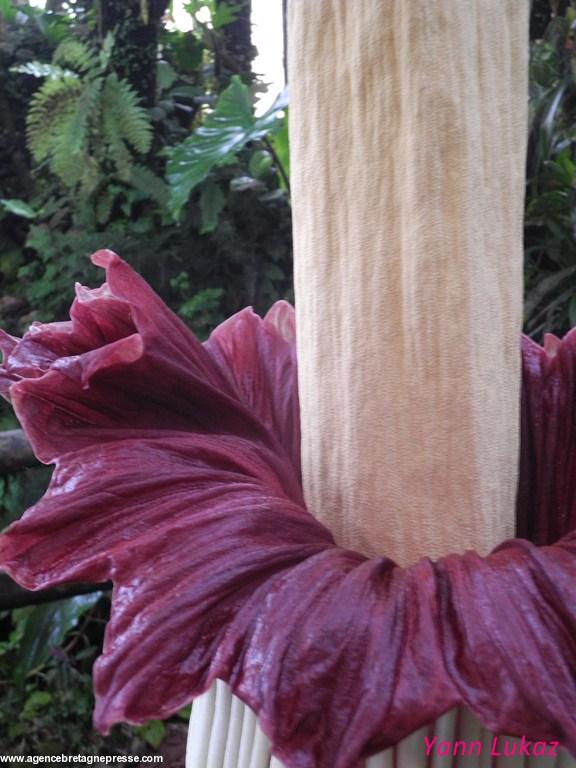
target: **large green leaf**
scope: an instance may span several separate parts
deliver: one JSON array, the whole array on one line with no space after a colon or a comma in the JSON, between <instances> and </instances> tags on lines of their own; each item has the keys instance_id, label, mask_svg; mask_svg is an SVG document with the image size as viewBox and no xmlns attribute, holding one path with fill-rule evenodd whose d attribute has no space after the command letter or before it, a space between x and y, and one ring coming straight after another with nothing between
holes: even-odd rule
<instances>
[{"instance_id":1,"label":"large green leaf","mask_svg":"<svg viewBox=\"0 0 576 768\"><path fill-rule=\"evenodd\" d=\"M220 214L226 203L226 199L219 186L215 182L209 181L202 187L200 199L201 222L199 230L199 234L206 234L213 231L218 224Z\"/></svg>"},{"instance_id":2,"label":"large green leaf","mask_svg":"<svg viewBox=\"0 0 576 768\"><path fill-rule=\"evenodd\" d=\"M166 734L166 728L163 722L159 720L151 720L136 728L137 735L154 748L158 748L162 742Z\"/></svg>"},{"instance_id":3,"label":"large green leaf","mask_svg":"<svg viewBox=\"0 0 576 768\"><path fill-rule=\"evenodd\" d=\"M94 606L101 596L101 592L90 594L82 595L37 606L30 609L21 609L17 612L19 621L24 621L24 629L19 649L18 657L14 671L14 677L19 682L23 681L28 672L41 666L49 657L53 649L61 645L67 632L74 627L81 615Z\"/></svg>"},{"instance_id":4,"label":"large green leaf","mask_svg":"<svg viewBox=\"0 0 576 768\"><path fill-rule=\"evenodd\" d=\"M14 215L29 219L33 219L37 217L38 213L29 204L22 200L18 199L0 199L0 206L5 210Z\"/></svg>"},{"instance_id":5,"label":"large green leaf","mask_svg":"<svg viewBox=\"0 0 576 768\"><path fill-rule=\"evenodd\" d=\"M10 68L11 72L26 74L39 78L47 78L57 80L65 78L78 78L78 75L71 70L63 68L57 65L36 61L31 61L20 65L16 65Z\"/></svg>"},{"instance_id":6,"label":"large green leaf","mask_svg":"<svg viewBox=\"0 0 576 768\"><path fill-rule=\"evenodd\" d=\"M257 118L253 114L249 89L243 84L238 76L234 76L228 88L223 91L218 100L213 111L207 116L202 126L183 142L172 149L167 168L167 176L171 192L170 209L176 218L194 189L203 181L214 167L221 166L234 161L238 152L248 143L274 132L282 126L277 113L287 107L287 97L283 93L265 114Z\"/></svg>"},{"instance_id":7,"label":"large green leaf","mask_svg":"<svg viewBox=\"0 0 576 768\"><path fill-rule=\"evenodd\" d=\"M272 145L276 155L277 163L282 167L277 170L279 170L281 183L284 188L288 190L288 181L290 177L290 163L289 140L289 132L288 109L281 122L280 128L271 139Z\"/></svg>"},{"instance_id":8,"label":"large green leaf","mask_svg":"<svg viewBox=\"0 0 576 768\"><path fill-rule=\"evenodd\" d=\"M14 21L18 12L18 8L13 5L11 0L0 0L0 17L1 17L10 22Z\"/></svg>"}]
</instances>

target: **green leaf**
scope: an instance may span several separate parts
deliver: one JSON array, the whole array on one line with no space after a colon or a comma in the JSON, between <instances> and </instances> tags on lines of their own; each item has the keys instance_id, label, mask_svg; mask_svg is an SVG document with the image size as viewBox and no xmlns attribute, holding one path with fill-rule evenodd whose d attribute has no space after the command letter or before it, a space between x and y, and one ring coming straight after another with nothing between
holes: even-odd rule
<instances>
[{"instance_id":1,"label":"green leaf","mask_svg":"<svg viewBox=\"0 0 576 768\"><path fill-rule=\"evenodd\" d=\"M22 218L33 219L38 216L38 212L33 209L29 204L22 200L16 199L0 199L0 204L6 211Z\"/></svg>"},{"instance_id":2,"label":"green leaf","mask_svg":"<svg viewBox=\"0 0 576 768\"><path fill-rule=\"evenodd\" d=\"M20 716L20 720L32 720L37 717L38 711L49 705L52 701L52 695L46 691L35 691L27 698Z\"/></svg>"},{"instance_id":3,"label":"green leaf","mask_svg":"<svg viewBox=\"0 0 576 768\"><path fill-rule=\"evenodd\" d=\"M209 312L215 309L219 306L220 300L224 292L221 288L207 288L197 293L191 298L182 304L178 311L181 316L186 319L191 320L205 312Z\"/></svg>"},{"instance_id":4,"label":"green leaf","mask_svg":"<svg viewBox=\"0 0 576 768\"><path fill-rule=\"evenodd\" d=\"M167 177L171 192L170 209L176 219L192 192L208 175L213 168L227 164L235 160L237 153L249 142L263 137L279 129L281 124L278 118L278 112L286 107L287 99L283 94L264 115L258 118L254 118L249 89L242 82L238 76L234 76L229 86L221 94L212 112L208 114L202 126L183 142L172 149L167 166Z\"/></svg>"},{"instance_id":5,"label":"green leaf","mask_svg":"<svg viewBox=\"0 0 576 768\"><path fill-rule=\"evenodd\" d=\"M163 91L171 87L178 78L177 73L171 65L166 61L162 60L158 62L157 69L157 79L159 87Z\"/></svg>"},{"instance_id":6,"label":"green leaf","mask_svg":"<svg viewBox=\"0 0 576 768\"><path fill-rule=\"evenodd\" d=\"M53 54L53 64L66 64L78 72L84 73L90 71L96 74L99 68L99 57L98 52L87 44L77 39L71 37L63 40ZM109 43L107 35L102 51L107 52Z\"/></svg>"},{"instance_id":7,"label":"green leaf","mask_svg":"<svg viewBox=\"0 0 576 768\"><path fill-rule=\"evenodd\" d=\"M567 86L566 82L562 82L553 93L542 120L539 141L541 155L545 158L549 156L553 146L554 133L558 117L560 113Z\"/></svg>"},{"instance_id":8,"label":"green leaf","mask_svg":"<svg viewBox=\"0 0 576 768\"><path fill-rule=\"evenodd\" d=\"M188 704L176 712L176 716L188 722L190 718L191 711L192 705Z\"/></svg>"},{"instance_id":9,"label":"green leaf","mask_svg":"<svg viewBox=\"0 0 576 768\"><path fill-rule=\"evenodd\" d=\"M166 728L163 722L159 720L152 720L135 729L138 736L151 746L155 748L159 747L162 742L166 732Z\"/></svg>"},{"instance_id":10,"label":"green leaf","mask_svg":"<svg viewBox=\"0 0 576 768\"><path fill-rule=\"evenodd\" d=\"M278 161L281 165L286 177L290 178L290 161L289 144L288 121L288 110L286 110L280 128L270 139L272 145ZM280 172L280 181L283 188L286 189L286 181Z\"/></svg>"},{"instance_id":11,"label":"green leaf","mask_svg":"<svg viewBox=\"0 0 576 768\"><path fill-rule=\"evenodd\" d=\"M26 724L22 723L11 723L8 727L8 738L13 739L26 734L28 729Z\"/></svg>"},{"instance_id":12,"label":"green leaf","mask_svg":"<svg viewBox=\"0 0 576 768\"><path fill-rule=\"evenodd\" d=\"M230 192L244 192L248 191L259 192L266 190L266 186L262 181L255 179L250 176L243 175L232 179L230 183Z\"/></svg>"},{"instance_id":13,"label":"green leaf","mask_svg":"<svg viewBox=\"0 0 576 768\"><path fill-rule=\"evenodd\" d=\"M107 120L104 125L106 132L106 138L110 143L111 156L115 163L119 165L114 153L118 148L118 142L125 141L138 153L145 154L149 151L152 143L153 133L150 119L146 111L139 103L139 98L136 92L127 81L120 79L113 73L105 78L102 96L105 112L104 116Z\"/></svg>"},{"instance_id":14,"label":"green leaf","mask_svg":"<svg viewBox=\"0 0 576 768\"><path fill-rule=\"evenodd\" d=\"M51 694L49 692L41 691L34 691L28 698L26 702L25 707L32 709L40 708L45 706L51 702L52 698Z\"/></svg>"},{"instance_id":15,"label":"green leaf","mask_svg":"<svg viewBox=\"0 0 576 768\"><path fill-rule=\"evenodd\" d=\"M181 99L190 101L194 101L203 95L204 91L198 86L183 84L175 87L170 90L169 95L170 96L176 99Z\"/></svg>"},{"instance_id":16,"label":"green leaf","mask_svg":"<svg viewBox=\"0 0 576 768\"><path fill-rule=\"evenodd\" d=\"M565 149L558 154L555 159L544 164L557 181L567 187L573 186L576 175L576 165L571 159L569 149Z\"/></svg>"},{"instance_id":17,"label":"green leaf","mask_svg":"<svg viewBox=\"0 0 576 768\"><path fill-rule=\"evenodd\" d=\"M243 8L246 4L248 0L233 0L233 2L225 2L225 0L192 0L185 5L184 10L194 17L196 23L202 24L197 16L200 11L207 9L210 16L209 26L210 24L214 30L218 30L223 27L232 23L237 19Z\"/></svg>"},{"instance_id":18,"label":"green leaf","mask_svg":"<svg viewBox=\"0 0 576 768\"><path fill-rule=\"evenodd\" d=\"M273 203L285 198L286 192L284 188L279 188L270 191L258 196L259 201L266 203Z\"/></svg>"},{"instance_id":19,"label":"green leaf","mask_svg":"<svg viewBox=\"0 0 576 768\"><path fill-rule=\"evenodd\" d=\"M199 230L200 234L206 234L213 231L218 224L220 214L224 207L226 202L226 198L222 192L219 185L214 182L208 182L202 187L200 199L201 225Z\"/></svg>"},{"instance_id":20,"label":"green leaf","mask_svg":"<svg viewBox=\"0 0 576 768\"><path fill-rule=\"evenodd\" d=\"M53 47L57 47L64 39L70 35L71 26L74 24L75 20L74 16L70 15L65 16L54 13L43 13L37 18L37 22L47 40Z\"/></svg>"},{"instance_id":21,"label":"green leaf","mask_svg":"<svg viewBox=\"0 0 576 768\"><path fill-rule=\"evenodd\" d=\"M14 671L14 678L21 683L30 671L42 666L50 655L52 649L60 646L69 630L75 626L80 616L96 604L102 593L98 592L92 594L76 596L65 600L61 600L34 607L27 615L25 626Z\"/></svg>"},{"instance_id":22,"label":"green leaf","mask_svg":"<svg viewBox=\"0 0 576 768\"><path fill-rule=\"evenodd\" d=\"M166 206L169 196L168 188L163 179L158 176L150 169L144 165L136 164L131 167L129 183L146 197L154 200L162 207Z\"/></svg>"},{"instance_id":23,"label":"green leaf","mask_svg":"<svg viewBox=\"0 0 576 768\"><path fill-rule=\"evenodd\" d=\"M110 217L115 198L116 197L115 193L111 191L110 187L106 187L96 201L95 207L96 219L98 223L102 225L108 222Z\"/></svg>"},{"instance_id":24,"label":"green leaf","mask_svg":"<svg viewBox=\"0 0 576 768\"><path fill-rule=\"evenodd\" d=\"M262 179L266 177L272 168L273 160L271 153L265 150L256 150L251 156L249 163L249 169L251 176L257 179Z\"/></svg>"},{"instance_id":25,"label":"green leaf","mask_svg":"<svg viewBox=\"0 0 576 768\"><path fill-rule=\"evenodd\" d=\"M14 21L18 12L18 8L13 5L11 0L0 0L0 17L2 17L6 20L10 22Z\"/></svg>"},{"instance_id":26,"label":"green leaf","mask_svg":"<svg viewBox=\"0 0 576 768\"><path fill-rule=\"evenodd\" d=\"M242 8L245 3L239 3L229 4L224 2L220 2L214 8L211 15L211 22L214 30L218 30L225 26L235 22L242 10Z\"/></svg>"},{"instance_id":27,"label":"green leaf","mask_svg":"<svg viewBox=\"0 0 576 768\"><path fill-rule=\"evenodd\" d=\"M569 319L569 323L571 328L576 327L576 294L570 300L568 309Z\"/></svg>"},{"instance_id":28,"label":"green leaf","mask_svg":"<svg viewBox=\"0 0 576 768\"><path fill-rule=\"evenodd\" d=\"M103 42L99 53L100 65L103 71L108 67L114 48L115 42L113 33L108 32Z\"/></svg>"},{"instance_id":29,"label":"green leaf","mask_svg":"<svg viewBox=\"0 0 576 768\"><path fill-rule=\"evenodd\" d=\"M69 69L65 69L57 65L50 64L37 61L33 61L23 64L14 66L10 68L11 72L26 74L39 78L47 78L57 80L65 78L78 78L78 75Z\"/></svg>"},{"instance_id":30,"label":"green leaf","mask_svg":"<svg viewBox=\"0 0 576 768\"><path fill-rule=\"evenodd\" d=\"M167 46L177 71L184 74L196 75L198 70L202 65L204 45L201 39L192 33L175 32L171 32L166 40Z\"/></svg>"}]
</instances>

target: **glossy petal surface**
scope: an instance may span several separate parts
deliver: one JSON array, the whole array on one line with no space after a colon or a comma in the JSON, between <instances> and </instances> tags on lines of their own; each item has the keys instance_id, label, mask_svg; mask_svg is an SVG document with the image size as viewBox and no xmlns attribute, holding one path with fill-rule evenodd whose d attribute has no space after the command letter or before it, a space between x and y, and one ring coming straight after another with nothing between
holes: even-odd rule
<instances>
[{"instance_id":1,"label":"glossy petal surface","mask_svg":"<svg viewBox=\"0 0 576 768\"><path fill-rule=\"evenodd\" d=\"M399 568L387 558L371 560L336 547L329 532L305 510L301 492L293 310L280 302L263 321L247 309L220 326L203 346L124 263L108 252L98 252L94 260L107 268L107 284L96 291L80 289L68 323L34 327L23 340L4 339L5 363L0 378L40 456L57 464L47 495L0 538L1 565L26 587L39 588L64 581L111 579L114 583L113 606L102 655L95 665L96 723L104 731L120 719L135 722L169 715L220 677L257 712L278 756L291 768L355 768L359 760L396 742L458 703L464 703L493 731L561 741L576 753L576 544L572 464L576 353L572 335L554 345L555 356L525 341L523 490L519 497L519 523L541 543L559 542L539 548L525 540L510 541L484 559L471 552Z\"/></svg>"},{"instance_id":2,"label":"glossy petal surface","mask_svg":"<svg viewBox=\"0 0 576 768\"><path fill-rule=\"evenodd\" d=\"M576 328L560 340L548 333L543 348L527 337L523 337L522 450L517 519L518 523L518 534L540 544L552 543L564 535L576 529Z\"/></svg>"}]
</instances>

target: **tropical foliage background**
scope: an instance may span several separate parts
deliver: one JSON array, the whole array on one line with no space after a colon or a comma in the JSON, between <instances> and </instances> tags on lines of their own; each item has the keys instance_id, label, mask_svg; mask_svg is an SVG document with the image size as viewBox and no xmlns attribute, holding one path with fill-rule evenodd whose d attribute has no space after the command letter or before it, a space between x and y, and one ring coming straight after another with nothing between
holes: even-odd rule
<instances>
[{"instance_id":1,"label":"tropical foliage background","mask_svg":"<svg viewBox=\"0 0 576 768\"><path fill-rule=\"evenodd\" d=\"M266 114L254 114L255 97L266 87L252 67L255 52L250 35L250 0L191 0L186 7L193 29L184 33L171 24L169 0L47 0L45 9L18 0L0 0L0 327L19 335L34 320L64 319L71 300L74 281L96 286L100 280L86 256L101 247L114 249L135 266L201 338L226 317L249 303L264 312L277 297L291 298L291 231L287 99L282 94ZM100 649L110 601L106 589L68 596L21 596L0 580L0 750L6 754L53 753L115 754L162 753L166 764L182 765L187 712L166 722L155 721L137 729L122 724L104 739L91 728L91 666ZM533 0L531 21L530 138L527 165L525 245L525 331L539 340L547 331L561 334L576 323L576 0ZM0 528L16 518L43 492L50 468L3 466L0 448ZM0 430L17 429L14 413L5 404L0 411Z\"/></svg>"}]
</instances>

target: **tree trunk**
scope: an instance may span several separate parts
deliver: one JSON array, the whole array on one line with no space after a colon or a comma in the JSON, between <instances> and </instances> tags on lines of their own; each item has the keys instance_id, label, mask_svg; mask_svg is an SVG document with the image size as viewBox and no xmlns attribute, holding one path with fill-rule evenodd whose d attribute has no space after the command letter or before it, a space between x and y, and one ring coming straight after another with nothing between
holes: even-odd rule
<instances>
[{"instance_id":1,"label":"tree trunk","mask_svg":"<svg viewBox=\"0 0 576 768\"><path fill-rule=\"evenodd\" d=\"M112 59L113 66L119 77L127 80L140 96L144 106L149 107L155 103L156 95L156 69L158 42L162 19L168 6L168 0L125 0L121 3L116 0L100 0L97 5L99 28L102 38L109 32L114 33L115 43Z\"/></svg>"},{"instance_id":2,"label":"tree trunk","mask_svg":"<svg viewBox=\"0 0 576 768\"><path fill-rule=\"evenodd\" d=\"M552 18L564 16L571 5L570 0L533 0L530 19L530 41L542 39Z\"/></svg>"},{"instance_id":3,"label":"tree trunk","mask_svg":"<svg viewBox=\"0 0 576 768\"><path fill-rule=\"evenodd\" d=\"M531 10L530 23L530 39L535 40L542 39L551 18L552 12L551 4L549 0L534 0Z\"/></svg>"},{"instance_id":4,"label":"tree trunk","mask_svg":"<svg viewBox=\"0 0 576 768\"><path fill-rule=\"evenodd\" d=\"M26 437L22 430L9 430L0 432L0 476L8 474L38 465L38 462Z\"/></svg>"},{"instance_id":5,"label":"tree trunk","mask_svg":"<svg viewBox=\"0 0 576 768\"><path fill-rule=\"evenodd\" d=\"M251 65L255 52L251 39L251 0L225 0L217 0L217 5L225 5L239 9L235 20L221 28L221 43L217 52L216 59L217 77L226 79L235 74L249 74L251 70Z\"/></svg>"}]
</instances>

